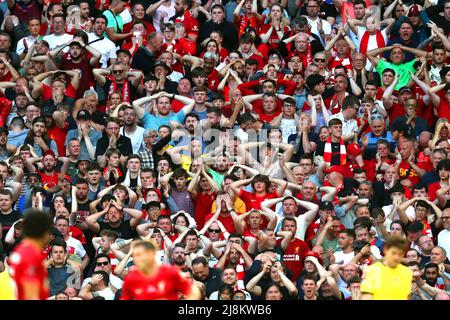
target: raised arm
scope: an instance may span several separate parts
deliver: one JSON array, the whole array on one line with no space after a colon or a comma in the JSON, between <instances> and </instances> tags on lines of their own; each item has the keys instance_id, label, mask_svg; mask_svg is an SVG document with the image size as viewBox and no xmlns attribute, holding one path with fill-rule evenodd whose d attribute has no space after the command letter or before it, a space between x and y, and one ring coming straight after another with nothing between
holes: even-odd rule
<instances>
[{"instance_id":1,"label":"raised arm","mask_svg":"<svg viewBox=\"0 0 450 320\"><path fill-rule=\"evenodd\" d=\"M391 100L391 96L397 84L398 84L399 76L397 73L394 77L394 81L386 88L384 93L382 97L383 105L385 108L387 110L391 108L393 104Z\"/></svg>"}]
</instances>

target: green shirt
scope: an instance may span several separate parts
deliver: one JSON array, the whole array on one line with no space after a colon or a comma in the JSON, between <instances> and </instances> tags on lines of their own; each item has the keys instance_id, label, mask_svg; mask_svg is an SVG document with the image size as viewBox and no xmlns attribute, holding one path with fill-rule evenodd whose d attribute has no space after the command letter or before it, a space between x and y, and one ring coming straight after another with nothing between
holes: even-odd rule
<instances>
[{"instance_id":1,"label":"green shirt","mask_svg":"<svg viewBox=\"0 0 450 320\"><path fill-rule=\"evenodd\" d=\"M224 179L225 175L226 174L221 174L211 169L208 170L208 171L212 176L213 180L217 183L220 189L222 190L222 183Z\"/></svg>"},{"instance_id":2,"label":"green shirt","mask_svg":"<svg viewBox=\"0 0 450 320\"><path fill-rule=\"evenodd\" d=\"M117 33L121 33L123 30L124 23L120 15L114 15L111 10L105 10L103 13L103 15L105 15L107 19L107 28L114 28L114 31Z\"/></svg>"},{"instance_id":3,"label":"green shirt","mask_svg":"<svg viewBox=\"0 0 450 320\"><path fill-rule=\"evenodd\" d=\"M396 85L395 90L397 90L404 86L407 86L411 78L411 77L408 71L415 73L415 70L413 66L417 59L415 59L409 62L403 64L397 65L394 64L380 59L378 64L376 68L377 72L381 75L384 70L388 68L390 68L394 70L399 76L398 84Z\"/></svg>"},{"instance_id":4,"label":"green shirt","mask_svg":"<svg viewBox=\"0 0 450 320\"><path fill-rule=\"evenodd\" d=\"M338 237L335 238L331 240L328 240L326 236L323 241L322 246L324 250L324 252L326 252L330 249L334 250L332 251L334 252L339 249L338 238ZM312 239L312 243L314 246L317 240L317 235L316 237Z\"/></svg>"}]
</instances>

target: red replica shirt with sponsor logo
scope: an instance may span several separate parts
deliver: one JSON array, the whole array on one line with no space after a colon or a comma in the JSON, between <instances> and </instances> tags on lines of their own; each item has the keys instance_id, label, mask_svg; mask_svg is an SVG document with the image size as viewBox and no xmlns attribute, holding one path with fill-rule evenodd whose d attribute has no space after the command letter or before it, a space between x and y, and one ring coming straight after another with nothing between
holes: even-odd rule
<instances>
[{"instance_id":1,"label":"red replica shirt with sponsor logo","mask_svg":"<svg viewBox=\"0 0 450 320\"><path fill-rule=\"evenodd\" d=\"M403 160L402 160L399 166L398 172L399 174L400 180L407 179L411 181L413 185L418 184L420 179L416 171L411 167L409 163ZM422 163L418 163L417 166L421 168L425 169L425 165Z\"/></svg>"},{"instance_id":2,"label":"red replica shirt with sponsor logo","mask_svg":"<svg viewBox=\"0 0 450 320\"><path fill-rule=\"evenodd\" d=\"M24 287L25 283L31 283L36 284L39 288L39 299L44 300L49 297L49 285L47 275L47 270L45 267L42 257L42 251L38 249L28 241L24 240L21 244L18 245L11 255L9 260L10 272L12 278L15 284L16 290L16 295L19 300L25 300L25 296Z\"/></svg>"},{"instance_id":3,"label":"red replica shirt with sponsor logo","mask_svg":"<svg viewBox=\"0 0 450 320\"><path fill-rule=\"evenodd\" d=\"M291 280L295 282L299 276L303 269L303 262L306 254L310 249L306 242L296 238L289 244L283 255L283 261L288 269L292 272L292 276ZM281 244L281 240L279 240L278 245Z\"/></svg>"},{"instance_id":4,"label":"red replica shirt with sponsor logo","mask_svg":"<svg viewBox=\"0 0 450 320\"><path fill-rule=\"evenodd\" d=\"M45 190L47 190L57 185L58 183L58 177L59 173L55 171L54 171L52 175L48 175L38 170L35 172L40 175L42 181L42 185Z\"/></svg>"},{"instance_id":5,"label":"red replica shirt with sponsor logo","mask_svg":"<svg viewBox=\"0 0 450 320\"><path fill-rule=\"evenodd\" d=\"M197 36L199 32L199 25L197 19L192 16L190 12L191 11L186 11L182 16L175 19L174 23L183 23L185 30L187 36L192 35Z\"/></svg>"},{"instance_id":6,"label":"red replica shirt with sponsor logo","mask_svg":"<svg viewBox=\"0 0 450 320\"><path fill-rule=\"evenodd\" d=\"M145 275L135 268L127 274L123 283L121 300L178 300L181 295L188 296L191 291L191 281L182 277L179 268L171 266L161 265L155 275L149 276Z\"/></svg>"}]
</instances>

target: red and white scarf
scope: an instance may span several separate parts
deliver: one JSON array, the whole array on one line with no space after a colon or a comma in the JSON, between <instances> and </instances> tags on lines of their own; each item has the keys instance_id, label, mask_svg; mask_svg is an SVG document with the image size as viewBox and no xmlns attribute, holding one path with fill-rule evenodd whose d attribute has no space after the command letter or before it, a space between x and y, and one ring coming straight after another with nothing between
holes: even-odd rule
<instances>
[{"instance_id":1,"label":"red and white scarf","mask_svg":"<svg viewBox=\"0 0 450 320\"><path fill-rule=\"evenodd\" d=\"M365 31L361 39L359 52L365 54L368 50L368 45L370 37L370 35L368 31ZM376 36L377 48L382 48L386 46L385 41L381 31L377 30L376 32Z\"/></svg>"},{"instance_id":2,"label":"red and white scarf","mask_svg":"<svg viewBox=\"0 0 450 320\"><path fill-rule=\"evenodd\" d=\"M293 51L293 53L290 58L293 56L297 56L300 57L304 69L313 62L313 56L310 43L308 43L306 53L302 53L297 51Z\"/></svg>"},{"instance_id":3,"label":"red and white scarf","mask_svg":"<svg viewBox=\"0 0 450 320\"><path fill-rule=\"evenodd\" d=\"M328 137L328 138L325 143L324 150L324 161L330 166L331 166L332 156L332 150L331 137ZM345 143L344 145L344 141L341 137L340 142L340 161L339 165L345 165L347 161L346 150Z\"/></svg>"},{"instance_id":4,"label":"red and white scarf","mask_svg":"<svg viewBox=\"0 0 450 320\"><path fill-rule=\"evenodd\" d=\"M129 84L128 80L125 79L123 85L122 84L122 89L120 93L122 98L122 102L126 102L130 103L130 93ZM109 110L109 99L112 93L113 93L117 91L117 83L114 77L110 76L106 78L112 81L112 82L109 88L106 110Z\"/></svg>"}]
</instances>

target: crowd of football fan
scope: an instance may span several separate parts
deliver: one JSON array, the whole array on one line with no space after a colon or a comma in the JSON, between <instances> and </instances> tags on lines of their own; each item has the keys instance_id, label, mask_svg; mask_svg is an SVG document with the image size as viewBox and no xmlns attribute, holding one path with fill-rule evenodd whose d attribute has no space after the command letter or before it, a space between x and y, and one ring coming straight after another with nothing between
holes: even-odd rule
<instances>
[{"instance_id":1,"label":"crowd of football fan","mask_svg":"<svg viewBox=\"0 0 450 320\"><path fill-rule=\"evenodd\" d=\"M8 272L8 256L21 240L24 213L31 209L44 210L54 221L53 240L41 255L48 269L51 299L119 299L124 278L133 266L133 242L145 237L157 243L157 263L176 265L210 300L359 299L365 268L383 258L383 243L393 234L405 237L409 245L402 263L414 271L411 299L449 299L450 277L450 184L450 43L450 0L393 0L280 0L162 0L158 1L92 0L7 0L0 3L0 191L1 254L0 271Z\"/></svg>"}]
</instances>

